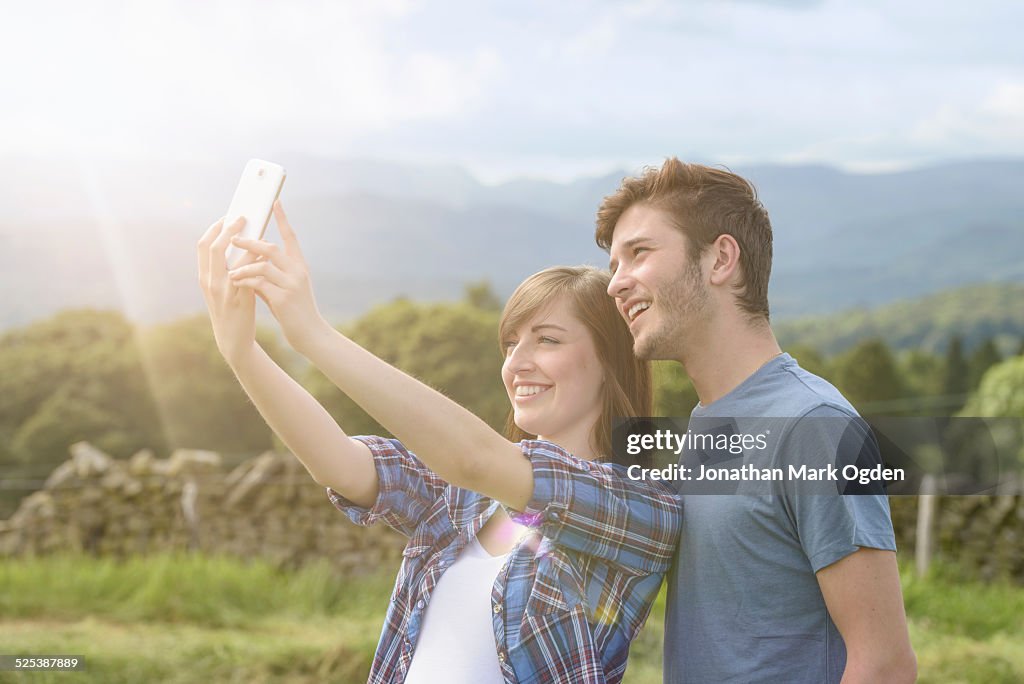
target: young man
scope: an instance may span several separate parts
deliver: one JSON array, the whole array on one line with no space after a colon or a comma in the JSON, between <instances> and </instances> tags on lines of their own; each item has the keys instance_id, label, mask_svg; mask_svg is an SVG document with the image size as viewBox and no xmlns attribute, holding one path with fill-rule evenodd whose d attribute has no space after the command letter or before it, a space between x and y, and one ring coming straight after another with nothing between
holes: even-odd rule
<instances>
[{"instance_id":1,"label":"young man","mask_svg":"<svg viewBox=\"0 0 1024 684\"><path fill-rule=\"evenodd\" d=\"M670 573L665 639L665 683L766 682L808 683L909 682L916 678L916 661L908 637L887 498L879 495L815 495L787 487L784 494L760 496L684 494L683 529L674 568ZM770 327L767 293L772 257L772 232L769 219L750 183L733 173L672 159L636 178L625 179L617 192L605 199L598 213L596 240L610 255L611 280L609 288L634 337L634 352L643 359L671 359L682 363L701 399L690 420L759 416L785 428L775 431L763 456L768 462L819 462L823 457L843 461L859 458L848 450L878 449L868 434L851 444L850 431L828 427L857 422L857 413L832 385L800 368L779 346Z\"/></svg>"}]
</instances>

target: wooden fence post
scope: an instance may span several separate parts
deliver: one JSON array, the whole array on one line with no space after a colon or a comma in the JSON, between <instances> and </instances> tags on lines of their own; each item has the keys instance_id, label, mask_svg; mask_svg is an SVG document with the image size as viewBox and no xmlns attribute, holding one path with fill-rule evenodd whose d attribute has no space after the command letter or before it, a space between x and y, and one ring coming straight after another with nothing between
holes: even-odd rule
<instances>
[{"instance_id":1,"label":"wooden fence post","mask_svg":"<svg viewBox=\"0 0 1024 684\"><path fill-rule=\"evenodd\" d=\"M925 473L921 483L918 499L918 510L916 526L916 542L915 557L916 573L919 578L926 574L930 565L934 542L935 515L937 500L936 492L937 488L935 475Z\"/></svg>"}]
</instances>

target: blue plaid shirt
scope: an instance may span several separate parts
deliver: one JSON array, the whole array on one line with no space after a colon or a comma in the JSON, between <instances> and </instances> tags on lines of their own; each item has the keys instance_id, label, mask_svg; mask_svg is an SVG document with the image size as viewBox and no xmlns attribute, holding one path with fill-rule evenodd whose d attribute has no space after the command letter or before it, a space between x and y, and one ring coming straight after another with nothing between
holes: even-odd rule
<instances>
[{"instance_id":1,"label":"blue plaid shirt","mask_svg":"<svg viewBox=\"0 0 1024 684\"><path fill-rule=\"evenodd\" d=\"M622 681L630 644L643 626L674 553L681 524L681 504L673 491L657 482L630 481L622 465L578 459L552 443L526 440L520 446L533 465L534 493L524 512L508 511L514 521L532 528L512 552L497 577L491 595L496 654L506 682L538 684L552 682L601 683ZM359 507L328 487L329 499L356 524L369 525L380 520L409 537L370 673L370 684L403 683L415 650L426 608L438 580L500 505L492 499L444 482L398 441L376 437L359 437L372 451L379 482L379 495L371 509Z\"/></svg>"}]
</instances>

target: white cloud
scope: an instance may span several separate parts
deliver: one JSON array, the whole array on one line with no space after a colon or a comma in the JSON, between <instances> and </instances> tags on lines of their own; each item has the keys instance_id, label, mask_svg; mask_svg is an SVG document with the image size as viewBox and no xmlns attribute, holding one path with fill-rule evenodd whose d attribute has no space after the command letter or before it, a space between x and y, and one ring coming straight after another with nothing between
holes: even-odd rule
<instances>
[{"instance_id":1,"label":"white cloud","mask_svg":"<svg viewBox=\"0 0 1024 684\"><path fill-rule=\"evenodd\" d=\"M616 12L606 11L601 15L599 19L571 38L566 42L561 51L562 56L577 62L584 62L599 57L605 56L615 45L619 33Z\"/></svg>"},{"instance_id":2,"label":"white cloud","mask_svg":"<svg viewBox=\"0 0 1024 684\"><path fill-rule=\"evenodd\" d=\"M1020 152L1020 146L1024 141L1024 81L1003 81L998 83L978 103L947 103L912 128L912 139L923 145L956 145L960 147L969 145L979 154L1002 154L1015 148Z\"/></svg>"},{"instance_id":3,"label":"white cloud","mask_svg":"<svg viewBox=\"0 0 1024 684\"><path fill-rule=\"evenodd\" d=\"M1024 65L1014 30L1024 19L1024 6L985 0L966 6L833 0L826 2L677 2L661 0L551 3L529 0L511 6L472 2L430 3L395 0L379 3L297 1L291 4L213 0L209 2L79 3L68 1L55 7L22 2L0 26L0 58L10 67L0 73L0 151L114 151L143 158L262 146L341 156L470 163L494 178L502 169L535 168L542 176L679 154L710 160L753 162L806 161L879 168L974 154L1024 154L1021 102Z\"/></svg>"},{"instance_id":4,"label":"white cloud","mask_svg":"<svg viewBox=\"0 0 1024 684\"><path fill-rule=\"evenodd\" d=\"M98 152L118 145L174 148L192 141L194 147L270 134L285 138L342 140L419 119L460 116L473 111L498 60L494 51L480 50L466 58L404 49L391 32L392 25L416 12L411 3L322 3L313 14L308 3L270 4L223 1L199 4L151 3L70 7L51 22L49 11L27 9L0 31L0 60L21 65L3 75L6 131L0 139L0 149L74 148Z\"/></svg>"}]
</instances>

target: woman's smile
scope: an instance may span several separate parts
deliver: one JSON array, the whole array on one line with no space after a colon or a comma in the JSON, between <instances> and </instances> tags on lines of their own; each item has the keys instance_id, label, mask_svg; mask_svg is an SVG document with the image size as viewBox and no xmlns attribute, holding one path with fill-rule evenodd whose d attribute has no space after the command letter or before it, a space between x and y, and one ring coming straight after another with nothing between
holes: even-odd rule
<instances>
[{"instance_id":1,"label":"woman's smile","mask_svg":"<svg viewBox=\"0 0 1024 684\"><path fill-rule=\"evenodd\" d=\"M514 402L518 405L533 401L553 387L553 385L547 385L523 383L515 385L515 389Z\"/></svg>"}]
</instances>

